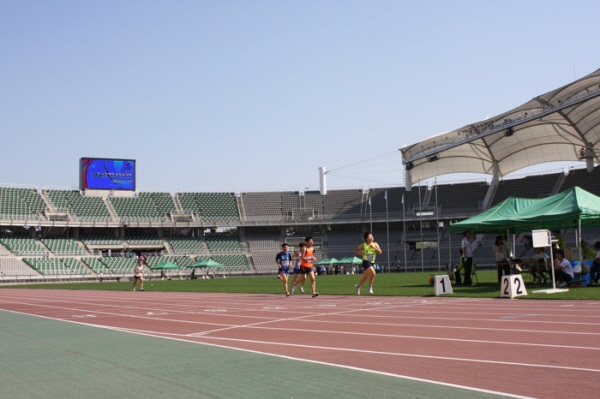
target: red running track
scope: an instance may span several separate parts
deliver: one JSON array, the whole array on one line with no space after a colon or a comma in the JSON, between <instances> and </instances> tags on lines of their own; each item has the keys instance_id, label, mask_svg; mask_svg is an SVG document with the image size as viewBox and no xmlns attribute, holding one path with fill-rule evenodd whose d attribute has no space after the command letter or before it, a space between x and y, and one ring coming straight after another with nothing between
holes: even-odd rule
<instances>
[{"instance_id":1,"label":"red running track","mask_svg":"<svg viewBox=\"0 0 600 399\"><path fill-rule=\"evenodd\" d=\"M106 327L160 337L204 343L361 369L402 377L409 377L520 396L551 398L578 397L596 397L600 377L600 305L593 301L574 301L446 298L442 297L422 298L359 296L323 296L313 299L308 294L288 297L273 295L137 292L2 289L0 293L0 309L90 325Z\"/></svg>"}]
</instances>

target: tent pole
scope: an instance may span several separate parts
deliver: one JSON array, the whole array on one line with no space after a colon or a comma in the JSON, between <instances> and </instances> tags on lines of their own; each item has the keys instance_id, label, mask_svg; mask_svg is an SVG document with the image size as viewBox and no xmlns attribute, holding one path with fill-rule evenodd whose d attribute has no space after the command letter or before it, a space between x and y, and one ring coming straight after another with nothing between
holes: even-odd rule
<instances>
[{"instance_id":1,"label":"tent pole","mask_svg":"<svg viewBox=\"0 0 600 399\"><path fill-rule=\"evenodd\" d=\"M580 253L579 259L581 267L583 268L583 255L582 246L581 244L583 240L582 237L582 233L581 220L579 217L578 222L578 232L579 238L578 242L579 248L579 255Z\"/></svg>"},{"instance_id":2,"label":"tent pole","mask_svg":"<svg viewBox=\"0 0 600 399\"><path fill-rule=\"evenodd\" d=\"M555 290L556 288L555 277L554 262L553 245L551 245L550 248L550 262L552 274L552 279L553 289ZM557 240L551 240L551 244L554 244L552 243L557 242Z\"/></svg>"},{"instance_id":3,"label":"tent pole","mask_svg":"<svg viewBox=\"0 0 600 399\"><path fill-rule=\"evenodd\" d=\"M452 267L452 251L451 240L451 236L450 231L448 235L449 237L449 258L448 265L451 269ZM450 222L449 225L450 227Z\"/></svg>"}]
</instances>

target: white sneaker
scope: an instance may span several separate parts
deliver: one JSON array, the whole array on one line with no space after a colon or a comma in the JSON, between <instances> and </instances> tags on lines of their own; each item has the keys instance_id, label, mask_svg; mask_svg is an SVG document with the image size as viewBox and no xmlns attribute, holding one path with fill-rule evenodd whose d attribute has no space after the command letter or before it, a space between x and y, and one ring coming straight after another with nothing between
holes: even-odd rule
<instances>
[{"instance_id":1,"label":"white sneaker","mask_svg":"<svg viewBox=\"0 0 600 399\"><path fill-rule=\"evenodd\" d=\"M301 286L300 289L300 290L303 294L305 292L303 286Z\"/></svg>"},{"instance_id":2,"label":"white sneaker","mask_svg":"<svg viewBox=\"0 0 600 399\"><path fill-rule=\"evenodd\" d=\"M294 295L294 292L296 287L297 286L293 285L291 290L290 291L290 295Z\"/></svg>"},{"instance_id":3,"label":"white sneaker","mask_svg":"<svg viewBox=\"0 0 600 399\"><path fill-rule=\"evenodd\" d=\"M370 287L369 290L369 294L373 295L374 293L372 287Z\"/></svg>"},{"instance_id":4,"label":"white sneaker","mask_svg":"<svg viewBox=\"0 0 600 399\"><path fill-rule=\"evenodd\" d=\"M134 287L132 291L136 291L136 289Z\"/></svg>"},{"instance_id":5,"label":"white sneaker","mask_svg":"<svg viewBox=\"0 0 600 399\"><path fill-rule=\"evenodd\" d=\"M360 286L356 285L354 287L356 291L356 294L359 295L360 295Z\"/></svg>"}]
</instances>

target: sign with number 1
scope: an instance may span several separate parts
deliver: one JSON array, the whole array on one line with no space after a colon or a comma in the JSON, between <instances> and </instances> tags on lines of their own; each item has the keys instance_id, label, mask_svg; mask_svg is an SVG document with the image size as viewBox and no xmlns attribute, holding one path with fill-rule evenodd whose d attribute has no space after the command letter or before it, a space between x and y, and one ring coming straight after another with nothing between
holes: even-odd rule
<instances>
[{"instance_id":1,"label":"sign with number 1","mask_svg":"<svg viewBox=\"0 0 600 399\"><path fill-rule=\"evenodd\" d=\"M435 295L450 294L454 293L453 292L452 286L448 275L437 275L439 276L434 276L434 285Z\"/></svg>"}]
</instances>

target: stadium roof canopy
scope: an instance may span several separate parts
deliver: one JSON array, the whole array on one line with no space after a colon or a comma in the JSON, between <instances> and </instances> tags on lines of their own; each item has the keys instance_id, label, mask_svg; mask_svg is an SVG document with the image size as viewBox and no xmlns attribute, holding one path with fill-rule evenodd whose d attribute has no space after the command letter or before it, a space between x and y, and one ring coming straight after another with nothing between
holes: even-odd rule
<instances>
[{"instance_id":1,"label":"stadium roof canopy","mask_svg":"<svg viewBox=\"0 0 600 399\"><path fill-rule=\"evenodd\" d=\"M537 97L518 107L497 116L473 123L456 130L440 134L418 143L400 149L406 171L406 184L409 188L413 183L436 176L452 173L477 173L490 174L497 178L531 165L555 161L587 161L589 169L600 160L598 146L600 142L600 69L574 82Z\"/></svg>"}]
</instances>

